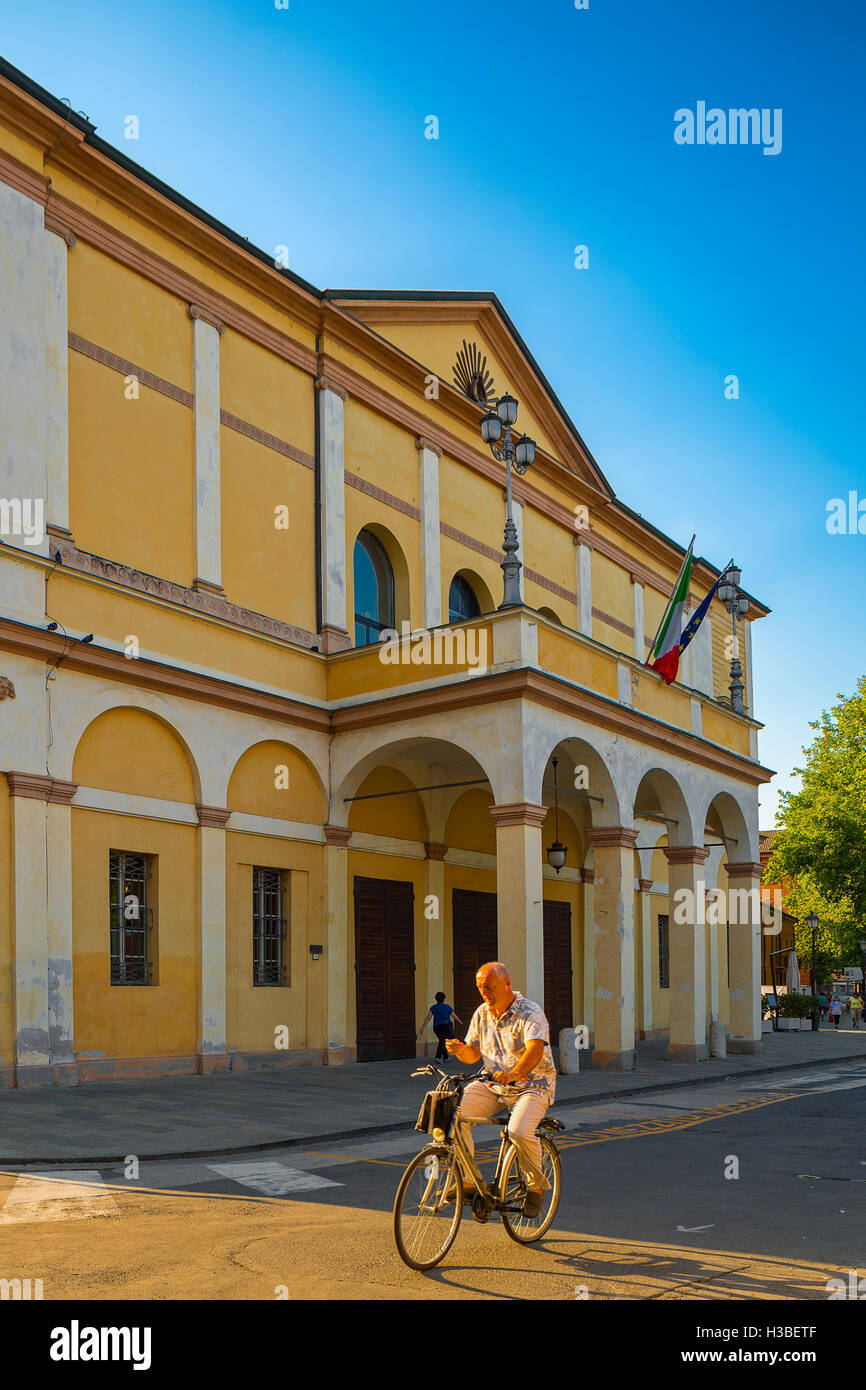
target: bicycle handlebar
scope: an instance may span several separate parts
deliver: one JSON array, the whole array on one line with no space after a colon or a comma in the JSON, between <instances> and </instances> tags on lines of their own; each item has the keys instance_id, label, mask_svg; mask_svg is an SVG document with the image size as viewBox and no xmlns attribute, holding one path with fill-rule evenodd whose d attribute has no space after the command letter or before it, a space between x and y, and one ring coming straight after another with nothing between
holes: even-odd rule
<instances>
[{"instance_id":1,"label":"bicycle handlebar","mask_svg":"<svg viewBox=\"0 0 866 1390\"><path fill-rule=\"evenodd\" d=\"M444 1079L460 1082L477 1081L494 1081L493 1074L484 1069L479 1072L456 1073L452 1074L444 1072L430 1063L420 1069L411 1073L411 1077L437 1075ZM493 1083L503 1086L503 1089L514 1089L513 1084L509 1083Z\"/></svg>"}]
</instances>

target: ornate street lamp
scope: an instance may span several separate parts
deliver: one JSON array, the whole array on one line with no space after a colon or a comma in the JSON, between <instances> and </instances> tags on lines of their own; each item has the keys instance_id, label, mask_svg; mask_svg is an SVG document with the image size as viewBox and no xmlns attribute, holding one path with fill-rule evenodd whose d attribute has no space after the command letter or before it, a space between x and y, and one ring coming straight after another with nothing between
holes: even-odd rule
<instances>
[{"instance_id":1,"label":"ornate street lamp","mask_svg":"<svg viewBox=\"0 0 866 1390\"><path fill-rule=\"evenodd\" d=\"M546 855L548 863L558 874L566 862L567 854L567 848L559 841L558 828L558 799L557 770L558 760L553 757L552 762L554 774L555 816L555 842L547 848Z\"/></svg>"},{"instance_id":2,"label":"ornate street lamp","mask_svg":"<svg viewBox=\"0 0 866 1390\"><path fill-rule=\"evenodd\" d=\"M811 932L812 941L811 960L812 1004L812 1031L819 1031L819 1022L816 992L816 969L815 965L816 945L816 935L818 924L818 917L812 912L806 917L806 926Z\"/></svg>"},{"instance_id":3,"label":"ornate street lamp","mask_svg":"<svg viewBox=\"0 0 866 1390\"><path fill-rule=\"evenodd\" d=\"M733 711L741 714L745 713L743 697L744 688L741 663L739 659L739 643L737 631L737 622L743 620L749 609L749 600L739 589L741 570L732 562L724 573L716 594L732 616L733 654L731 665L731 704Z\"/></svg>"},{"instance_id":4,"label":"ornate street lamp","mask_svg":"<svg viewBox=\"0 0 866 1390\"><path fill-rule=\"evenodd\" d=\"M518 401L506 392L497 402L495 411L491 410L481 420L481 434L497 461L506 461L507 491L507 507L503 549L506 558L501 563L504 579L504 594L500 609L520 606L519 575L521 564L516 555L519 545L512 509L512 491L511 476L512 466L520 475L524 475L535 459L535 443L524 435L515 445L511 428L517 421Z\"/></svg>"}]
</instances>

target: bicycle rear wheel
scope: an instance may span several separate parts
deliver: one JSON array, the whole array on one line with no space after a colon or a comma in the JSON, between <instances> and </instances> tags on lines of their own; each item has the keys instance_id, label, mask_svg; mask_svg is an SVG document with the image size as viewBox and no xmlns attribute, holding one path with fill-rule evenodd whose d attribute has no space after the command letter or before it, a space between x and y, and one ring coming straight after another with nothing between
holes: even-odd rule
<instances>
[{"instance_id":1,"label":"bicycle rear wheel","mask_svg":"<svg viewBox=\"0 0 866 1390\"><path fill-rule=\"evenodd\" d=\"M560 1154L548 1135L539 1135L542 1148L542 1171L550 1186L542 1195L542 1208L537 1217L529 1218L522 1213L521 1207L527 1191L526 1177L520 1166L517 1151L512 1143L504 1160L500 1183L501 1219L509 1236L519 1244L530 1244L541 1238L549 1228L555 1216L560 1199L562 1182Z\"/></svg>"},{"instance_id":2,"label":"bicycle rear wheel","mask_svg":"<svg viewBox=\"0 0 866 1390\"><path fill-rule=\"evenodd\" d=\"M396 1245L402 1259L410 1268L421 1271L434 1267L445 1255L456 1237L461 1218L463 1201L462 1183L454 1150L439 1147L425 1149L410 1162L398 1185L393 1214L393 1226ZM446 1200L449 1188L455 1189L454 1196Z\"/></svg>"}]
</instances>

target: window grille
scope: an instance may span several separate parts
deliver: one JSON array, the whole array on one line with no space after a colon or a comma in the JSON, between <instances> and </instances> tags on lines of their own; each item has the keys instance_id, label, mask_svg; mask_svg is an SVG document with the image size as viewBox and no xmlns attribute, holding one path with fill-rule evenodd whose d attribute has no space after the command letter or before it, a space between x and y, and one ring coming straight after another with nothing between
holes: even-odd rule
<instances>
[{"instance_id":1,"label":"window grille","mask_svg":"<svg viewBox=\"0 0 866 1390\"><path fill-rule=\"evenodd\" d=\"M253 986L282 986L286 984L286 954L287 922L283 912L287 876L282 871L259 867L253 867Z\"/></svg>"},{"instance_id":2,"label":"window grille","mask_svg":"<svg viewBox=\"0 0 866 1390\"><path fill-rule=\"evenodd\" d=\"M153 911L149 901L150 856L111 850L109 879L110 945L110 981L112 985L148 985L153 983L150 945L153 921Z\"/></svg>"},{"instance_id":3,"label":"window grille","mask_svg":"<svg viewBox=\"0 0 866 1390\"><path fill-rule=\"evenodd\" d=\"M658 915L658 922L659 981L659 988L664 989L669 988L669 920L667 915Z\"/></svg>"}]
</instances>

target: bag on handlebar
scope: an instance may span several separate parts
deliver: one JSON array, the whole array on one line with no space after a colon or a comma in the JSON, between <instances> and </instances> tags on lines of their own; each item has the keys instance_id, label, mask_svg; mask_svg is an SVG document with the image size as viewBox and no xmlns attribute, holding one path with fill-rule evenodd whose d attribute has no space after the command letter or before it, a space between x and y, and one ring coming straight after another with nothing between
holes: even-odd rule
<instances>
[{"instance_id":1,"label":"bag on handlebar","mask_svg":"<svg viewBox=\"0 0 866 1390\"><path fill-rule=\"evenodd\" d=\"M454 1119L459 1101L458 1095L437 1090L427 1092L422 1104L415 1127L418 1132L432 1134L434 1129L439 1128L448 1136Z\"/></svg>"}]
</instances>

